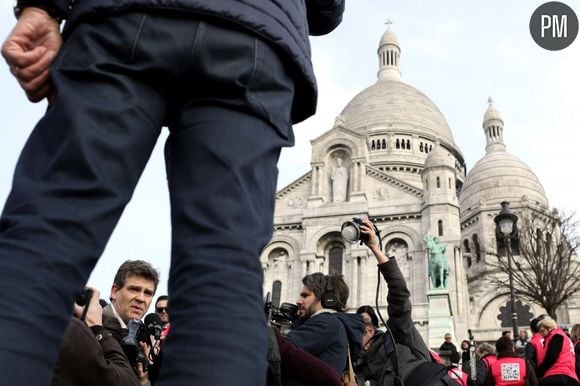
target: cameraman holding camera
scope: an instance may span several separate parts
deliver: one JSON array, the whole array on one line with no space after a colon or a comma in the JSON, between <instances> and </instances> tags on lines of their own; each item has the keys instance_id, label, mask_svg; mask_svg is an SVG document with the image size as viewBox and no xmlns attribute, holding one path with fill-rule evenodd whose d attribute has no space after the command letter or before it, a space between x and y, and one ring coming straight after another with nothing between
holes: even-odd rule
<instances>
[{"instance_id":1,"label":"cameraman holding camera","mask_svg":"<svg viewBox=\"0 0 580 386\"><path fill-rule=\"evenodd\" d=\"M75 385L92 386L108 385L113 386L139 386L140 382L132 367L119 342L121 338L121 327L117 320L103 315L103 310L99 302L100 291L90 287L85 293L85 305L74 304L74 316L71 320L65 333L54 372L51 386L71 386Z\"/></svg>"},{"instance_id":2,"label":"cameraman holding camera","mask_svg":"<svg viewBox=\"0 0 580 386\"><path fill-rule=\"evenodd\" d=\"M287 336L288 340L300 348L316 357L329 365L340 375L343 371L347 362L348 351L350 347L351 357L355 359L360 349L364 330L364 322L360 315L344 313L349 294L349 289L342 276L337 274L328 275L318 272L305 276L302 281L303 287L297 301L298 309L298 317L297 326L291 330ZM302 384L290 374L285 374L282 382L284 386Z\"/></svg>"}]
</instances>

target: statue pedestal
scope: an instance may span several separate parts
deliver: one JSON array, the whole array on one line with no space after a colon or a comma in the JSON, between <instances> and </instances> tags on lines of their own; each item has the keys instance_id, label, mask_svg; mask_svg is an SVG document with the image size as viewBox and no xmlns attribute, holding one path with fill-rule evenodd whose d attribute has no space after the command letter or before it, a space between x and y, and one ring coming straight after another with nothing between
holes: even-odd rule
<instances>
[{"instance_id":1,"label":"statue pedestal","mask_svg":"<svg viewBox=\"0 0 580 386\"><path fill-rule=\"evenodd\" d=\"M447 333L451 333L454 338L456 338L454 331L449 293L449 289L434 289L427 292L429 308L428 311L429 331L428 346L431 348L438 349L444 341L444 335Z\"/></svg>"}]
</instances>

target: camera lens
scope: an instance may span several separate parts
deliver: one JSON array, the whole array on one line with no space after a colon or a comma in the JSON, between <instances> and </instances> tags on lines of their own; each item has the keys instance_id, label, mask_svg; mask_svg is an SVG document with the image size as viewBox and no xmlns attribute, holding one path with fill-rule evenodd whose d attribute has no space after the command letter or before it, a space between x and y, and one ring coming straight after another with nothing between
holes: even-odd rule
<instances>
[{"instance_id":1,"label":"camera lens","mask_svg":"<svg viewBox=\"0 0 580 386\"><path fill-rule=\"evenodd\" d=\"M358 225L352 221L347 221L342 225L341 229L341 233L343 238L347 243L354 244L358 242L360 238L361 232L360 234L360 229Z\"/></svg>"}]
</instances>

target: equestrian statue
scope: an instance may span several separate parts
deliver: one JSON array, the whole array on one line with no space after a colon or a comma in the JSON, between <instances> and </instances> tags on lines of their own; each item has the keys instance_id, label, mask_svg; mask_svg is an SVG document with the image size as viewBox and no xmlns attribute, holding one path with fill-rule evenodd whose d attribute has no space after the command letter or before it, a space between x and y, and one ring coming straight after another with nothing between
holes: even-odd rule
<instances>
[{"instance_id":1,"label":"equestrian statue","mask_svg":"<svg viewBox=\"0 0 580 386\"><path fill-rule=\"evenodd\" d=\"M426 243L426 247L429 253L429 276L434 289L443 289L447 288L447 277L450 272L449 264L445 255L447 248L446 244L441 244L438 237L426 235L424 239Z\"/></svg>"}]
</instances>

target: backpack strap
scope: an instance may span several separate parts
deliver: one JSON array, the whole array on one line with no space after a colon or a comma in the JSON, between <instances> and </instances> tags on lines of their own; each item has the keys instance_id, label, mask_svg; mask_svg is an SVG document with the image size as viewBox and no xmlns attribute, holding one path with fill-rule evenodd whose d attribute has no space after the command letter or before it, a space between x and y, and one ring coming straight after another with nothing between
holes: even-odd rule
<instances>
[{"instance_id":1,"label":"backpack strap","mask_svg":"<svg viewBox=\"0 0 580 386\"><path fill-rule=\"evenodd\" d=\"M406 385L411 386L465 386L463 379L459 373L455 371L456 367L454 366L446 366L442 364L434 362L423 362L415 368L413 370L404 380ZM453 377L449 375L449 372L453 373Z\"/></svg>"},{"instance_id":2,"label":"backpack strap","mask_svg":"<svg viewBox=\"0 0 580 386\"><path fill-rule=\"evenodd\" d=\"M267 358L268 362L268 366L273 375L274 386L282 386L281 363L281 356L276 334L270 325L268 328L268 353Z\"/></svg>"}]
</instances>

